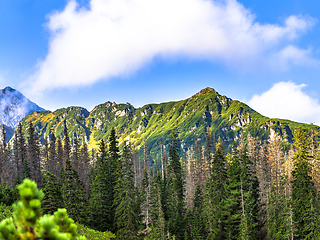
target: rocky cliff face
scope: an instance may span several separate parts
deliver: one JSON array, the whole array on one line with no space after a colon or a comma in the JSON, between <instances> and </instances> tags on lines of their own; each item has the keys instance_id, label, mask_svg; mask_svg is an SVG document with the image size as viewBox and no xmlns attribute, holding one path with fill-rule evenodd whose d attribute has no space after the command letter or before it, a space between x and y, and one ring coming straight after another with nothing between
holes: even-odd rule
<instances>
[{"instance_id":1,"label":"rocky cliff face","mask_svg":"<svg viewBox=\"0 0 320 240\"><path fill-rule=\"evenodd\" d=\"M276 133L280 134L285 145L292 142L292 134L297 127L310 128L310 125L296 123L288 120L270 119L261 115L243 103L218 94L213 88L206 88L187 99L176 102L170 102L158 104L148 104L140 108L134 108L130 103L122 104L117 104L114 102L108 102L98 105L90 112L81 107L72 107L59 109L53 112L47 111L33 113L25 117L22 121L24 127L27 128L29 122L32 121L42 139L47 136L52 132L57 136L63 136L63 122L66 121L69 131L70 137L77 136L80 140L88 142L91 148L96 146L101 139L108 139L112 127L115 128L121 142L125 139L130 139L133 145L139 148L145 139L148 149L152 152L158 152L160 143L164 145L168 144L171 131L174 130L178 135L182 148L185 150L192 145L195 141L200 140L204 143L206 129L209 128L216 140L220 137L225 141L226 147L229 151L233 141L237 141L241 136L249 133L253 136L258 137L261 141L267 140ZM317 126L313 127L317 130Z\"/></svg>"},{"instance_id":2,"label":"rocky cliff face","mask_svg":"<svg viewBox=\"0 0 320 240\"><path fill-rule=\"evenodd\" d=\"M13 129L17 127L18 123L27 115L34 112L39 111L43 111L44 109L40 107L36 104L32 102L23 95L18 91L10 87L6 87L0 91L0 124L6 126L7 134L8 134L7 138L10 139L13 133Z\"/></svg>"}]
</instances>

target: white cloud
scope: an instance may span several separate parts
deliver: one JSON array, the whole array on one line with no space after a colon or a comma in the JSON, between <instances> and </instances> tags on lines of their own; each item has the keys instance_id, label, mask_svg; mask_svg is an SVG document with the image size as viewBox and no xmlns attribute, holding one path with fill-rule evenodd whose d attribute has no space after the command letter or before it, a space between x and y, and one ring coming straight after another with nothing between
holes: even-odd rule
<instances>
[{"instance_id":1,"label":"white cloud","mask_svg":"<svg viewBox=\"0 0 320 240\"><path fill-rule=\"evenodd\" d=\"M298 16L290 16L285 22L283 26L255 22L252 14L235 0L220 1L208 0L91 0L89 9L78 7L76 0L70 0L63 11L50 14L47 26L51 35L48 54L45 59L39 62L35 72L26 83L29 87L31 83L38 90L55 87L62 87L88 85L103 79L129 74L136 71L146 65L155 57L183 57L224 61L228 65L251 69L254 62L268 61L268 64L280 61L287 63L294 63L301 58L310 58L310 51L291 46L297 51L294 53L286 48L279 52L284 43L294 40L310 28L316 21L310 17ZM285 56L279 59L279 54Z\"/></svg>"},{"instance_id":2,"label":"white cloud","mask_svg":"<svg viewBox=\"0 0 320 240\"><path fill-rule=\"evenodd\" d=\"M248 101L248 105L255 110L263 115L273 118L278 118L287 119L299 122L310 123L314 122L320 126L320 106L317 99L312 98L308 94L303 91L303 88L307 86L305 84L297 85L292 82L279 82L270 89L260 95L254 95L251 100Z\"/></svg>"}]
</instances>

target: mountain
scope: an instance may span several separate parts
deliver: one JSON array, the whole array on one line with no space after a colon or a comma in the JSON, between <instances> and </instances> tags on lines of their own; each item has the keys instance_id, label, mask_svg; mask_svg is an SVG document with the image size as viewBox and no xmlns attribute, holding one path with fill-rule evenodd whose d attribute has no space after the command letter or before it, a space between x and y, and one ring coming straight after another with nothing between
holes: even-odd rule
<instances>
[{"instance_id":1,"label":"mountain","mask_svg":"<svg viewBox=\"0 0 320 240\"><path fill-rule=\"evenodd\" d=\"M17 126L20 121L27 115L36 111L43 111L44 109L40 107L36 104L32 102L22 94L18 91L10 87L5 88L0 90L0 124L5 126L7 133L7 139L10 139L13 134L14 130Z\"/></svg>"},{"instance_id":2,"label":"mountain","mask_svg":"<svg viewBox=\"0 0 320 240\"><path fill-rule=\"evenodd\" d=\"M260 114L241 102L221 95L212 88L206 88L187 99L176 102L169 102L157 104L148 104L140 108L136 108L129 103L123 104L117 104L114 102L108 102L98 105L90 112L81 107L71 107L59 109L53 112L49 111L34 112L25 117L22 121L25 130L31 120L42 139L52 131L58 136L62 137L64 121L67 123L70 137L77 136L83 141L87 142L91 148L96 146L101 139L107 139L113 126L114 126L119 137L119 142L130 139L131 143L137 147L139 147L145 142L148 149L152 154L158 152L160 144L168 144L171 131L174 130L178 135L182 149L186 150L198 140L205 142L205 133L208 126L216 140L219 136L224 140L227 150L231 150L231 145L234 140L238 140L243 135L250 134L257 137L262 141L274 137L275 133L279 133L282 137L284 146L289 146L292 142L294 130L301 125L304 129L313 129L318 132L318 127L281 119L271 119Z\"/></svg>"}]
</instances>

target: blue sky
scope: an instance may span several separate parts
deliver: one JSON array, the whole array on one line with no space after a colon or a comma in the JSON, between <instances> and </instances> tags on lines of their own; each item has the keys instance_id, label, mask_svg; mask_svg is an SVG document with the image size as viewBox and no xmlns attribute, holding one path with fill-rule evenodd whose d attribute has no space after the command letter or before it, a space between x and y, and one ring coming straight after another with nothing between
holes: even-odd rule
<instances>
[{"instance_id":1,"label":"blue sky","mask_svg":"<svg viewBox=\"0 0 320 240\"><path fill-rule=\"evenodd\" d=\"M284 118L306 123L315 122L320 126L320 44L320 1L312 0L255 1L251 0L236 1L210 0L81 0L77 1L55 0L12 0L0 2L0 89L8 85L15 88L42 107L51 110L72 105L82 106L90 110L96 105L108 101L120 103L129 102L137 107L145 104L184 99L209 86L226 96L243 101L265 116Z\"/></svg>"}]
</instances>

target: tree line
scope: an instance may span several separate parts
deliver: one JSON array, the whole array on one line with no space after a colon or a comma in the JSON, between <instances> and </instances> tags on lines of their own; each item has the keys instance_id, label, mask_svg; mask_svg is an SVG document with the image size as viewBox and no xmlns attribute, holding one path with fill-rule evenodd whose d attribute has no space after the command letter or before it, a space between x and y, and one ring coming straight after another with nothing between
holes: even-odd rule
<instances>
[{"instance_id":1,"label":"tree line","mask_svg":"<svg viewBox=\"0 0 320 240\"><path fill-rule=\"evenodd\" d=\"M172 131L169 145L160 147L160 158L150 159L145 145L137 152L129 142L124 141L120 149L115 129L113 129L107 141L101 140L98 151L89 153L87 143L78 141L77 136L69 139L67 124L64 124L64 135L62 139L52 134L41 144L31 122L25 137L20 123L15 133L12 146L6 144L4 127L2 131L2 142L0 146L0 168L1 178L0 201L10 205L17 197L16 186L25 178L33 179L45 194L42 205L44 212L52 214L59 208L66 208L70 217L80 223L100 231L110 231L116 234L117 239L303 239L316 239L319 235L319 220L320 154L314 143L312 133L308 133L300 128L296 130L292 147L288 152L281 146L282 139L277 135L262 143L249 134L234 143L232 153L226 153L221 139L213 140L208 127L205 144L198 141L185 152L181 151L177 134Z\"/></svg>"}]
</instances>

